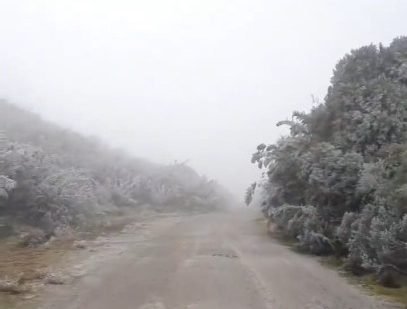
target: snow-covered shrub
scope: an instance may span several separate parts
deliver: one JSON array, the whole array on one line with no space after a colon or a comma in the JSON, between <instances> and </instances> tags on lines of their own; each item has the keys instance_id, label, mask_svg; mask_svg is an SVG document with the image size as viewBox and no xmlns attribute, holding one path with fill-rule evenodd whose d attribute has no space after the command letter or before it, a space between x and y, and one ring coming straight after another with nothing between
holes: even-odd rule
<instances>
[{"instance_id":1,"label":"snow-covered shrub","mask_svg":"<svg viewBox=\"0 0 407 309\"><path fill-rule=\"evenodd\" d=\"M293 112L292 117L277 124L289 125L289 133L270 145L260 144L252 157L252 162L265 169L266 181L265 199L267 210L271 209L272 216L277 225L288 235L298 238L301 246L317 252L320 244L325 244L331 238L335 245L335 252L347 257L348 263L357 271L376 270L384 268L407 270L407 81L407 37L395 38L389 47L370 45L352 51L337 63L325 99L308 112ZM287 205L314 205L311 208Z\"/></svg>"},{"instance_id":2,"label":"snow-covered shrub","mask_svg":"<svg viewBox=\"0 0 407 309\"><path fill-rule=\"evenodd\" d=\"M350 239L348 240L348 244L349 254L347 260L348 265L350 270L358 271L367 260L372 254L369 242L369 235L371 222L375 215L375 207L372 205L366 205L357 220L354 221L351 225L352 230Z\"/></svg>"},{"instance_id":3,"label":"snow-covered shrub","mask_svg":"<svg viewBox=\"0 0 407 309\"><path fill-rule=\"evenodd\" d=\"M352 224L358 219L359 215L359 214L352 212L346 212L342 218L341 224L337 227L336 232L336 236L339 241L343 244L347 245L352 235Z\"/></svg>"},{"instance_id":4,"label":"snow-covered shrub","mask_svg":"<svg viewBox=\"0 0 407 309\"><path fill-rule=\"evenodd\" d=\"M273 221L283 233L284 235L298 239L299 243L298 246L301 250L315 254L327 254L333 252L334 248L330 239L324 235L324 226L318 213L317 209L313 206L302 206L285 205L272 209L272 217Z\"/></svg>"},{"instance_id":5,"label":"snow-covered shrub","mask_svg":"<svg viewBox=\"0 0 407 309\"><path fill-rule=\"evenodd\" d=\"M401 219L392 211L381 206L377 207L368 204L363 210L359 217L351 224L351 236L348 241L349 252L348 259L349 264L356 268L362 267L366 270L371 271L378 271L384 265L390 264L402 268L407 267L407 240L406 215Z\"/></svg>"},{"instance_id":6,"label":"snow-covered shrub","mask_svg":"<svg viewBox=\"0 0 407 309\"><path fill-rule=\"evenodd\" d=\"M6 200L9 196L9 193L16 188L17 183L13 180L3 175L0 175L0 199Z\"/></svg>"},{"instance_id":7,"label":"snow-covered shrub","mask_svg":"<svg viewBox=\"0 0 407 309\"><path fill-rule=\"evenodd\" d=\"M284 205L280 207L273 208L271 213L273 221L282 230L289 236L296 237L303 234L307 231L322 232L323 230L322 223L315 207L313 206L302 206L288 205Z\"/></svg>"},{"instance_id":8,"label":"snow-covered shrub","mask_svg":"<svg viewBox=\"0 0 407 309\"><path fill-rule=\"evenodd\" d=\"M195 210L199 209L206 210L224 205L229 197L226 191L219 184L200 175L185 163L162 165L154 164L145 160L129 156L118 150L113 150L94 139L90 139L42 120L40 117L0 100L0 216L16 218L17 221L40 228L47 234L56 233L60 228L68 230L80 226L86 227L98 220L104 220L106 214L116 213L125 207L134 208L140 205L151 205L164 209L171 205L188 210L192 204Z\"/></svg>"},{"instance_id":9,"label":"snow-covered shrub","mask_svg":"<svg viewBox=\"0 0 407 309\"><path fill-rule=\"evenodd\" d=\"M335 249L333 243L329 238L322 234L317 232L311 231L306 230L303 234L298 236L299 243L298 244L298 248L302 250L313 254L320 255L324 255L333 253Z\"/></svg>"},{"instance_id":10,"label":"snow-covered shrub","mask_svg":"<svg viewBox=\"0 0 407 309\"><path fill-rule=\"evenodd\" d=\"M257 184L258 183L254 182L247 188L245 195L245 203L246 205L250 205L253 199L255 192L255 191Z\"/></svg>"}]
</instances>

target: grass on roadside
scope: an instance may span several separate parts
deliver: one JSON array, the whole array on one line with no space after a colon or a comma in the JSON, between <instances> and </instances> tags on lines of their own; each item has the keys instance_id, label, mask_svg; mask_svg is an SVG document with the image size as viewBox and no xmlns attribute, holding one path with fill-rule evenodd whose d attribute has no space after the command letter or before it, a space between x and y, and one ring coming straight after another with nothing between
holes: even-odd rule
<instances>
[{"instance_id":1,"label":"grass on roadside","mask_svg":"<svg viewBox=\"0 0 407 309\"><path fill-rule=\"evenodd\" d=\"M369 292L374 295L383 296L397 302L401 304L407 309L407 278L403 278L400 283L401 283L401 288L391 288L385 287L377 282L377 280L374 275L370 274L365 275L361 276L356 276L347 271L344 270L344 261L341 259L333 256L329 256L320 258L321 264L325 266L333 269L338 271L341 275L348 279L352 283L361 286Z\"/></svg>"}]
</instances>

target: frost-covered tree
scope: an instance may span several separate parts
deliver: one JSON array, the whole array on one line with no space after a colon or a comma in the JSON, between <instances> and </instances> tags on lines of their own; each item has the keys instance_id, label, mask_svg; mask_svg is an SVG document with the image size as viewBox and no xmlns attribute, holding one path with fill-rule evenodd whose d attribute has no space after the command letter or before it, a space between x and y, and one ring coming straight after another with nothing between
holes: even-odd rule
<instances>
[{"instance_id":1,"label":"frost-covered tree","mask_svg":"<svg viewBox=\"0 0 407 309\"><path fill-rule=\"evenodd\" d=\"M302 248L318 254L317 248L334 248L347 256L349 264L367 270L380 270L386 265L391 265L402 271L407 269L407 236L406 232L407 200L407 37L395 38L389 47L370 45L352 51L337 63L324 101L318 104L307 113L294 112L291 120L282 121L277 125L289 125L290 133L271 145L260 144L251 161L266 170L267 180L259 186L265 195L264 204L268 209L265 213L288 235L297 238Z\"/></svg>"}]
</instances>

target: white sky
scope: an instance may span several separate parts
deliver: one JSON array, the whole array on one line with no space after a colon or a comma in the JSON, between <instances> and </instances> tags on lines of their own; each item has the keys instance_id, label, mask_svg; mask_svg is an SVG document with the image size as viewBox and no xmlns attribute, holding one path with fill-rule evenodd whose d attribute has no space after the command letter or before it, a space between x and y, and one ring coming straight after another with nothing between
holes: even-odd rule
<instances>
[{"instance_id":1,"label":"white sky","mask_svg":"<svg viewBox=\"0 0 407 309\"><path fill-rule=\"evenodd\" d=\"M392 38L407 33L407 0L308 0L180 0L176 1L162 0L0 0L0 96L42 114L46 118L87 134L96 135L113 145L122 147L137 155L159 162L167 163L186 160L200 172L218 180L237 194L243 197L243 191L256 177L258 170L250 164L250 157L258 143L275 141L283 131L275 127L275 122L290 117L292 110L307 110L312 106L311 93L323 99L335 63L349 50L372 42L388 44Z\"/></svg>"}]
</instances>

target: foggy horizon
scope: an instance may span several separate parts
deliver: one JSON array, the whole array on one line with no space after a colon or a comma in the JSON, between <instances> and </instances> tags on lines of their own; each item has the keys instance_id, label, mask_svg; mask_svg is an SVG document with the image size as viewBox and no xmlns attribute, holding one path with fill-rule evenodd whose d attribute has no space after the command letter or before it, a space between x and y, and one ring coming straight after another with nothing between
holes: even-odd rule
<instances>
[{"instance_id":1,"label":"foggy horizon","mask_svg":"<svg viewBox=\"0 0 407 309\"><path fill-rule=\"evenodd\" d=\"M311 95L323 100L334 66L341 57L352 49L372 43L388 45L393 38L404 34L407 3L403 1L378 1L339 2L321 0L304 3L300 1L234 1L232 6L229 1L115 1L12 1L2 0L0 14L0 66L3 73L0 77L0 98L40 114L45 119L87 135L94 135L114 147L122 148L133 155L159 163L186 161L200 173L216 180L240 198L252 180L256 180L260 171L249 161L258 144L273 142L285 131L274 124L291 116L292 110L307 111L312 107Z\"/></svg>"}]
</instances>

